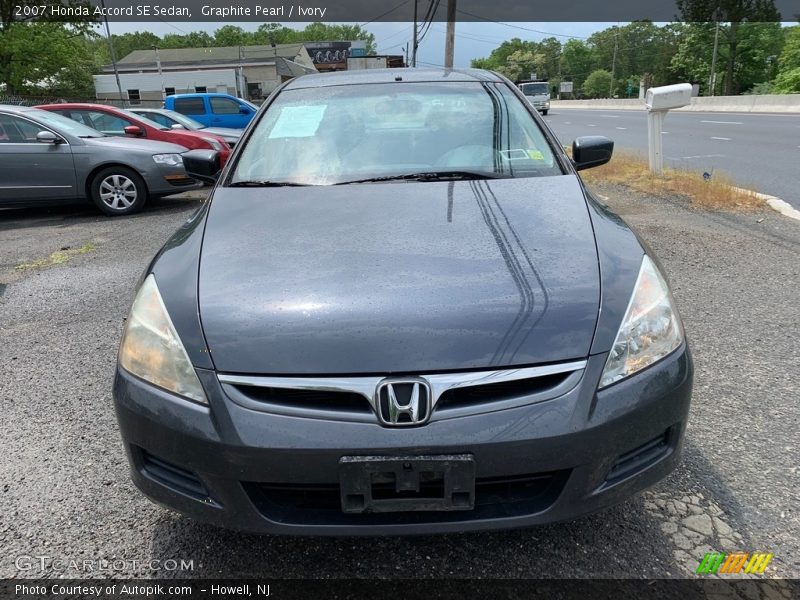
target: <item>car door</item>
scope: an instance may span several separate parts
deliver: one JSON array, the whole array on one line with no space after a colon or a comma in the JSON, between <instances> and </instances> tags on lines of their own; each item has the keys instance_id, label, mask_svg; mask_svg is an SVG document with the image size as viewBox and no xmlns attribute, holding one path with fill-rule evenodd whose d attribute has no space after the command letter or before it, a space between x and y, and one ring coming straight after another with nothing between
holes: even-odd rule
<instances>
[{"instance_id":1,"label":"car door","mask_svg":"<svg viewBox=\"0 0 800 600\"><path fill-rule=\"evenodd\" d=\"M239 129L246 127L251 117L249 108L230 98L211 96L209 100L211 112L211 125L215 127L225 127ZM242 109L247 109L247 114L242 114Z\"/></svg>"},{"instance_id":2,"label":"car door","mask_svg":"<svg viewBox=\"0 0 800 600\"><path fill-rule=\"evenodd\" d=\"M63 142L57 144L38 141L36 137L39 132L50 130L34 122L19 116L0 112L0 202L37 201L45 201L77 197L76 177L71 147L60 135L54 132Z\"/></svg>"}]
</instances>

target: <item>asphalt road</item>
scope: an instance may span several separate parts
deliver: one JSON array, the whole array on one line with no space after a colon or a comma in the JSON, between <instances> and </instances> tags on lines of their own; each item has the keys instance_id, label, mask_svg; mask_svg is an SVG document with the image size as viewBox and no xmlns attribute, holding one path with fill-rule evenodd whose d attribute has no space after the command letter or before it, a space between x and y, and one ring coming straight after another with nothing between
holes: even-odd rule
<instances>
[{"instance_id":1,"label":"asphalt road","mask_svg":"<svg viewBox=\"0 0 800 600\"><path fill-rule=\"evenodd\" d=\"M797 182L800 169L800 115L783 115L682 112L672 111L666 117L662 136L665 161L668 165L716 175L723 174L740 186L778 197L800 209L800 187ZM647 156L648 148L646 112L568 109L553 109L545 119L564 145L569 145L577 137L583 135L604 135L614 139L617 148L635 151Z\"/></svg>"},{"instance_id":2,"label":"asphalt road","mask_svg":"<svg viewBox=\"0 0 800 600\"><path fill-rule=\"evenodd\" d=\"M144 500L130 483L111 403L111 386L116 347L136 281L157 249L197 205L197 199L168 199L131 218L108 219L89 209L13 210L0 213L0 401L3 411L0 445L0 577L116 576L261 577L690 577L707 550L775 552L767 577L800 577L800 382L797 377L800 331L795 302L800 271L800 226L772 211L733 215L693 210L682 203L632 196L621 190L600 190L659 253L672 283L696 357L696 386L682 467L657 487L615 508L577 521L519 531L406 538L313 539L246 535L196 523ZM110 570L80 571L68 565L71 560L141 561ZM193 560L193 570L170 572L145 567L153 559ZM61 568L41 568L35 557L31 569L18 569L18 558L41 556L60 561ZM786 588L772 598L790 598Z\"/></svg>"}]
</instances>

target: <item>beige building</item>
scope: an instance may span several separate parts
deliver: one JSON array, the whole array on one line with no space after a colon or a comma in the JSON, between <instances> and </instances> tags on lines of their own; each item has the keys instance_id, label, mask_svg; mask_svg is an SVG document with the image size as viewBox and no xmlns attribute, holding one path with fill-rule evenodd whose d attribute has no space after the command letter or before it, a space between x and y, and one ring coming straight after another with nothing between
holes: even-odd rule
<instances>
[{"instance_id":1,"label":"beige building","mask_svg":"<svg viewBox=\"0 0 800 600\"><path fill-rule=\"evenodd\" d=\"M160 105L165 95L199 92L222 92L253 100L264 98L282 82L300 75L318 72L303 43L281 45L239 46L208 48L159 49L133 51L116 63L123 97L132 104ZM97 99L118 100L120 96L113 67L109 64L103 68L103 74L94 76Z\"/></svg>"}]
</instances>

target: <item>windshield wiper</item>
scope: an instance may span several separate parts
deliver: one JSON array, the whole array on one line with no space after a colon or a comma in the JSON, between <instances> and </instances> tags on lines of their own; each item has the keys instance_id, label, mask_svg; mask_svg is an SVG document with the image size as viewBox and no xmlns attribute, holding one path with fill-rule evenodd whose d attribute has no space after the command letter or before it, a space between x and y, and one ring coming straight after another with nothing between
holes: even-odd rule
<instances>
[{"instance_id":1,"label":"windshield wiper","mask_svg":"<svg viewBox=\"0 0 800 600\"><path fill-rule=\"evenodd\" d=\"M228 187L283 187L306 186L307 184L293 182L283 181L255 180L243 180L230 183Z\"/></svg>"},{"instance_id":2,"label":"windshield wiper","mask_svg":"<svg viewBox=\"0 0 800 600\"><path fill-rule=\"evenodd\" d=\"M512 177L508 174L489 171L467 170L454 170L450 171L430 171L368 178L341 182L335 185L340 185L364 183L396 181L416 181L427 182L442 181L465 180L481 180L507 178Z\"/></svg>"}]
</instances>

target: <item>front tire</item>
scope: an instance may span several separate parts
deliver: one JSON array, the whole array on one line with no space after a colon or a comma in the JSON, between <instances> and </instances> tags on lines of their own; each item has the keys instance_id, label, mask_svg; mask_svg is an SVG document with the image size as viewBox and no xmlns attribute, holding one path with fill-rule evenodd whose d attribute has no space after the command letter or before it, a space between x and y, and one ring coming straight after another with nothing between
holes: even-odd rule
<instances>
[{"instance_id":1,"label":"front tire","mask_svg":"<svg viewBox=\"0 0 800 600\"><path fill-rule=\"evenodd\" d=\"M95 175L90 185L90 196L95 205L108 216L119 216L131 214L142 209L147 199L147 190L143 179L135 172L129 168L115 166L104 169Z\"/></svg>"},{"instance_id":2,"label":"front tire","mask_svg":"<svg viewBox=\"0 0 800 600\"><path fill-rule=\"evenodd\" d=\"M543 116L547 116L548 112L548 110L546 109L541 111Z\"/></svg>"}]
</instances>

